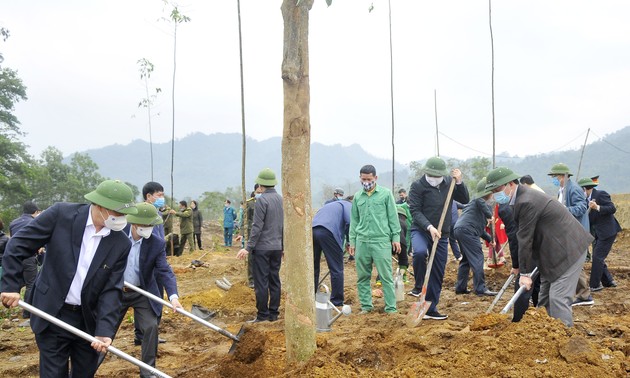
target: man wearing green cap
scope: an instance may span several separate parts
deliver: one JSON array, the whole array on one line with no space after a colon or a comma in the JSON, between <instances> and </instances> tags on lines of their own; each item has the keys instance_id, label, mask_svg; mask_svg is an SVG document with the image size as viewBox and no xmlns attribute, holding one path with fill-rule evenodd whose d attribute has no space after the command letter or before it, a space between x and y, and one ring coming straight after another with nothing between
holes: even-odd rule
<instances>
[{"instance_id":1,"label":"man wearing green cap","mask_svg":"<svg viewBox=\"0 0 630 378\"><path fill-rule=\"evenodd\" d=\"M552 183L559 188L557 198L582 225L587 232L590 232L589 217L587 211L587 204L585 195L578 185L570 179L572 175L568 166L563 163L558 163L553 165L548 174L552 179ZM576 289L576 295L572 306L593 305L594 301L588 286L586 273L583 271L580 275Z\"/></svg>"},{"instance_id":2,"label":"man wearing green cap","mask_svg":"<svg viewBox=\"0 0 630 378\"><path fill-rule=\"evenodd\" d=\"M578 185L584 189L588 201L590 225L594 231L595 241L593 252L591 272L589 285L591 292L596 292L601 290L605 287L616 287L617 285L607 267L605 260L609 253L616 238L617 233L622 230L615 216L616 208L609 195L606 191L595 189L597 185L591 178L583 178L578 181Z\"/></svg>"},{"instance_id":3,"label":"man wearing green cap","mask_svg":"<svg viewBox=\"0 0 630 378\"><path fill-rule=\"evenodd\" d=\"M119 180L105 180L93 191L84 196L92 204L56 203L28 224L10 240L3 258L2 294L0 298L5 307L16 307L20 298L19 292L21 277L22 261L31 256L41 247L46 246L46 257L32 289L32 305L72 326L96 337L97 341L91 343L60 328L37 316L31 318L31 325L40 353L39 369L41 377L60 377L69 375L69 360L72 367L73 376L93 377L97 369L98 355L106 350L115 334L122 298L123 275L131 245L126 235L120 231L127 225L125 215L137 213L132 190Z\"/></svg>"},{"instance_id":4,"label":"man wearing green cap","mask_svg":"<svg viewBox=\"0 0 630 378\"><path fill-rule=\"evenodd\" d=\"M541 284L538 305L544 306L551 317L559 319L567 326L573 326L572 304L576 286L583 266L587 247L593 239L577 220L560 202L549 196L523 185L519 185L518 175L506 167L497 167L488 174L486 189L492 191L495 201L500 204L510 204L513 208L514 220L518 228L517 232L520 284L530 290L532 286L531 274L537 260L540 272Z\"/></svg>"},{"instance_id":5,"label":"man wearing green cap","mask_svg":"<svg viewBox=\"0 0 630 378\"><path fill-rule=\"evenodd\" d=\"M474 292L479 296L494 296L498 293L488 289L485 283L485 275L483 267L484 263L484 257L479 238L481 237L489 243L494 244L491 236L485 231L485 227L492 218L493 214L491 209L487 202L491 197L491 192L485 190L486 182L485 176L478 184L477 189L477 198L472 201L464 207L463 211L453 228L454 235L459 244L462 254L462 259L459 264L455 289L455 294L469 294L467 287L470 271L472 268L473 276L473 282Z\"/></svg>"},{"instance_id":6,"label":"man wearing green cap","mask_svg":"<svg viewBox=\"0 0 630 378\"><path fill-rule=\"evenodd\" d=\"M463 182L461 170L455 168L449 173L445 161L439 157L433 157L428 159L423 168L424 174L421 178L412 183L408 198L408 202L413 220L411 231L411 241L413 252L413 258L412 262L416 281L413 289L407 294L418 297L421 293L429 256L433 243L438 243L427 289L426 300L432 302L424 318L436 320L445 320L447 316L438 312L437 307L441 293L444 274L448 256L448 242L451 224L451 211L453 200L466 205L469 201L469 195L468 190ZM448 209L441 231L437 229L444 207ZM453 179L456 184L450 202L446 203L448 192Z\"/></svg>"},{"instance_id":7,"label":"man wearing green cap","mask_svg":"<svg viewBox=\"0 0 630 378\"><path fill-rule=\"evenodd\" d=\"M265 168L259 174L256 180L262 191L262 195L256 201L251 233L247 242L247 246L239 251L236 257L243 260L251 253L254 258L254 288L256 299L257 317L249 322L273 321L278 320L281 291L281 284L279 272L281 266L283 251L283 201L281 195L274 189L277 182L275 174L271 169Z\"/></svg>"},{"instance_id":8,"label":"man wearing green cap","mask_svg":"<svg viewBox=\"0 0 630 378\"><path fill-rule=\"evenodd\" d=\"M162 298L162 293L158 287L158 283L165 288L171 304L176 308L182 308L178 296L176 277L166 259L165 241L153 232L155 227L163 223L162 218L152 204L146 202L137 204L138 214L125 216L129 224L124 230L131 242L131 248L124 273L125 282L140 288L158 297ZM124 286L122 297L122 307L118 315L117 330L123 321L128 309L132 307L134 311L134 320L142 335L141 358L143 362L155 368L158 343L158 317L162 311L162 304ZM140 377L150 377L152 373L140 368Z\"/></svg>"}]
</instances>

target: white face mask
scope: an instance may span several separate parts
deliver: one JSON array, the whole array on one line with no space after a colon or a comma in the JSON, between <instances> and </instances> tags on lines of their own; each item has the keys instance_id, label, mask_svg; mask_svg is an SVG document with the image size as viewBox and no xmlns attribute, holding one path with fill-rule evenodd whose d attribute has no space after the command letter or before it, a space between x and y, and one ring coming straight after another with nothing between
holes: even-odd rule
<instances>
[{"instance_id":1,"label":"white face mask","mask_svg":"<svg viewBox=\"0 0 630 378\"><path fill-rule=\"evenodd\" d=\"M440 185L443 181L444 178L442 176L438 177L430 177L432 176L425 175L425 178L429 184L430 185L434 187L436 187Z\"/></svg>"},{"instance_id":2,"label":"white face mask","mask_svg":"<svg viewBox=\"0 0 630 378\"><path fill-rule=\"evenodd\" d=\"M143 227L137 226L136 229L137 234L145 239L148 239L152 234L153 227Z\"/></svg>"},{"instance_id":3,"label":"white face mask","mask_svg":"<svg viewBox=\"0 0 630 378\"><path fill-rule=\"evenodd\" d=\"M113 231L119 231L123 230L126 226L127 225L127 221L125 215L117 216L111 215L108 211L108 216L104 221L105 227L106 227ZM101 216L102 218L102 213Z\"/></svg>"}]
</instances>

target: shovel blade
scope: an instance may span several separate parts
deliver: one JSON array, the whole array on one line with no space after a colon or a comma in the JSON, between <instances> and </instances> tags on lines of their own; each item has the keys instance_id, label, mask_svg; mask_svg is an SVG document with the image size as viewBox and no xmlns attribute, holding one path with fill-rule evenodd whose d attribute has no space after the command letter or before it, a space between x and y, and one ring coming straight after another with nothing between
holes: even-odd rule
<instances>
[{"instance_id":1,"label":"shovel blade","mask_svg":"<svg viewBox=\"0 0 630 378\"><path fill-rule=\"evenodd\" d=\"M416 327L422 320L424 316L427 312L432 302L426 301L423 296L420 300L412 304L406 318L406 322L408 327Z\"/></svg>"}]
</instances>

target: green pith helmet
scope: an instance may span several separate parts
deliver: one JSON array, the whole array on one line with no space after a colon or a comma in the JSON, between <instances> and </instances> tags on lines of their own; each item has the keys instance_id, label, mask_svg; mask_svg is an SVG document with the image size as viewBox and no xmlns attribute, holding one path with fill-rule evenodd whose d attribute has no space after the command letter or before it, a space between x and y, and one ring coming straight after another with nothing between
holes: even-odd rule
<instances>
[{"instance_id":1,"label":"green pith helmet","mask_svg":"<svg viewBox=\"0 0 630 378\"><path fill-rule=\"evenodd\" d=\"M598 184L594 182L592 178L591 178L585 177L587 178L582 178L578 180L578 185L581 187L593 188L594 187L598 185Z\"/></svg>"},{"instance_id":2,"label":"green pith helmet","mask_svg":"<svg viewBox=\"0 0 630 378\"><path fill-rule=\"evenodd\" d=\"M423 170L425 174L436 177L441 176L448 176L449 173L446 167L446 162L439 157L430 157L425 163Z\"/></svg>"},{"instance_id":3,"label":"green pith helmet","mask_svg":"<svg viewBox=\"0 0 630 378\"><path fill-rule=\"evenodd\" d=\"M158 214L157 210L154 205L147 203L140 203L136 205L138 212L137 214L132 214L126 215L127 222L131 224L144 225L155 226L163 223L162 217Z\"/></svg>"},{"instance_id":4,"label":"green pith helmet","mask_svg":"<svg viewBox=\"0 0 630 378\"><path fill-rule=\"evenodd\" d=\"M84 198L91 202L104 208L124 214L136 214L137 212L136 204L134 202L134 196L131 188L119 180L105 180L97 186L95 190L85 195Z\"/></svg>"},{"instance_id":5,"label":"green pith helmet","mask_svg":"<svg viewBox=\"0 0 630 378\"><path fill-rule=\"evenodd\" d=\"M548 175L565 175L572 176L572 174L569 169L569 168L566 164L562 163L558 163L554 165L553 165Z\"/></svg>"},{"instance_id":6,"label":"green pith helmet","mask_svg":"<svg viewBox=\"0 0 630 378\"><path fill-rule=\"evenodd\" d=\"M261 171L260 172L255 182L260 185L265 186L271 187L276 185L277 181L275 173L269 168L266 168Z\"/></svg>"},{"instance_id":7,"label":"green pith helmet","mask_svg":"<svg viewBox=\"0 0 630 378\"><path fill-rule=\"evenodd\" d=\"M487 190L486 187L487 183L487 179L488 178L484 177L478 182L477 187L477 198L485 197L487 195L491 193L491 190Z\"/></svg>"},{"instance_id":8,"label":"green pith helmet","mask_svg":"<svg viewBox=\"0 0 630 378\"><path fill-rule=\"evenodd\" d=\"M487 178L487 183L485 189L491 191L499 187L519 178L520 176L507 167L497 167L488 173Z\"/></svg>"}]
</instances>

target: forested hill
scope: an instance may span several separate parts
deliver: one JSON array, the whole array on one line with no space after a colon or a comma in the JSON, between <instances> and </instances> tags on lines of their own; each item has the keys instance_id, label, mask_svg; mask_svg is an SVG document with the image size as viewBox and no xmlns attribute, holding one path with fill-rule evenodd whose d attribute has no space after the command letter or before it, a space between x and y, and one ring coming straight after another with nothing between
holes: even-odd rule
<instances>
[{"instance_id":1,"label":"forested hill","mask_svg":"<svg viewBox=\"0 0 630 378\"><path fill-rule=\"evenodd\" d=\"M241 134L233 133L229 134L219 133L211 135L196 133L175 141L174 188L175 198L196 197L207 191L223 192L229 187L235 188L241 186L241 161L242 141ZM349 194L359 188L358 180L360 167L366 164L373 164L377 169L379 177L387 186L391 186L391 160L377 158L369 154L356 144L346 147L339 145L329 146L314 142L311 147L311 161L312 193L315 204L332 194L332 188L340 186ZM99 171L104 177L118 178L136 185L140 190L144 183L151 180L150 147L148 142L137 140L127 145L116 145L85 151L99 166ZM281 137L276 137L261 141L247 138L246 186L248 190L252 190L255 178L259 171L267 167L275 171L280 184L281 158ZM154 163L154 180L162 183L170 195L171 142L153 145ZM403 165L396 165L396 181L404 184L408 182L408 171Z\"/></svg>"},{"instance_id":2,"label":"forested hill","mask_svg":"<svg viewBox=\"0 0 630 378\"><path fill-rule=\"evenodd\" d=\"M241 187L241 134L207 134L197 133L175 141L175 163L174 174L176 198L196 197L207 191L223 192L228 188ZM346 146L337 145L329 146L314 142L311 148L311 170L313 203L318 204L331 195L332 188L340 186L349 194L359 189L358 179L360 166L372 163L377 168L380 184L391 187L391 160L377 158L369 154L357 144ZM580 177L600 175L600 188L612 193L630 193L630 125L597 141L588 143L585 149L580 172ZM85 151L99 165L99 171L103 176L125 180L141 188L144 183L151 180L150 153L149 142L137 140L127 145L116 145ZM519 174L530 174L549 194L555 191L547 175L551 165L560 162L566 163L576 176L582 148L571 150L529 156L517 159L497 159L497 165L506 165ZM247 138L247 168L246 177L248 190L252 189L257 172L268 166L279 175L281 168L281 137L259 141ZM154 163L154 180L162 183L170 194L171 143L161 143L153 145ZM407 166L396 164L396 186L409 188L411 173Z\"/></svg>"},{"instance_id":3,"label":"forested hill","mask_svg":"<svg viewBox=\"0 0 630 378\"><path fill-rule=\"evenodd\" d=\"M595 142L588 142L585 148L579 175L583 177L600 176L600 188L612 194L621 193L630 193L630 125L616 132L610 134ZM531 174L535 180L546 192L551 193L555 192L547 175L551 166L560 162L567 164L574 175L577 175L582 149L579 149L529 156L517 162L510 163L502 161L501 165L507 165L520 175ZM589 139L595 139L592 133Z\"/></svg>"}]
</instances>

